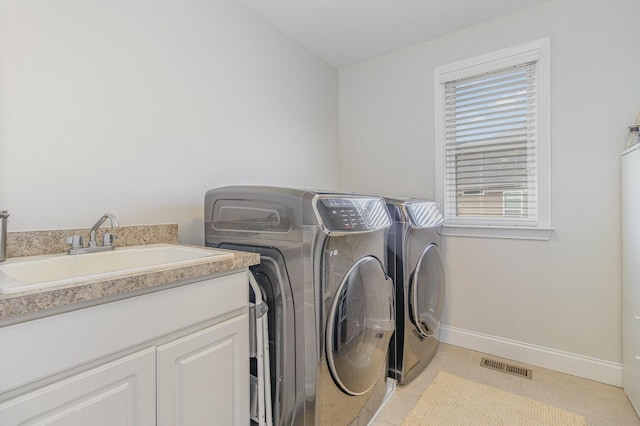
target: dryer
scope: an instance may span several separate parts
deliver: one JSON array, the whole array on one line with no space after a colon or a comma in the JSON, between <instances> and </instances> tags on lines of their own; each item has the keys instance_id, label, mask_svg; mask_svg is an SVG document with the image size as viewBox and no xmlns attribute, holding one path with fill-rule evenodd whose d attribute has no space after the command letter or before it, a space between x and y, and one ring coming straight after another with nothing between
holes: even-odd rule
<instances>
[{"instance_id":1,"label":"dryer","mask_svg":"<svg viewBox=\"0 0 640 426\"><path fill-rule=\"evenodd\" d=\"M389 343L395 328L393 284L385 272L385 234L391 223L383 198L369 196L262 186L235 186L209 190L205 197L205 242L207 246L258 252L261 256L261 264L251 268L268 304L269 343L274 425L331 425L366 424L379 408L386 394L386 379Z\"/></svg>"},{"instance_id":2,"label":"dryer","mask_svg":"<svg viewBox=\"0 0 640 426\"><path fill-rule=\"evenodd\" d=\"M396 330L390 345L389 368L389 376L397 380L398 384L404 384L415 378L427 365L436 354L439 343L440 322L445 293L445 277L443 264L440 252L440 228L444 221L439 204L432 201L416 199L390 198L385 199L393 224L387 234L387 257L388 273L394 281L396 305Z\"/></svg>"}]
</instances>

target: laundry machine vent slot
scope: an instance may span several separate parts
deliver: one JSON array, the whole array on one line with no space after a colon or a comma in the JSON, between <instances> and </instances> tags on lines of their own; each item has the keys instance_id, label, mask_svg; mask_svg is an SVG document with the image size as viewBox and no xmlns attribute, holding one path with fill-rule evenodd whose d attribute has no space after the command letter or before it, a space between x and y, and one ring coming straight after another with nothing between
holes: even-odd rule
<instances>
[{"instance_id":1,"label":"laundry machine vent slot","mask_svg":"<svg viewBox=\"0 0 640 426\"><path fill-rule=\"evenodd\" d=\"M482 358L481 361L480 366L492 369L506 373L529 379L532 379L532 370L505 363L500 361L493 360L485 358Z\"/></svg>"}]
</instances>

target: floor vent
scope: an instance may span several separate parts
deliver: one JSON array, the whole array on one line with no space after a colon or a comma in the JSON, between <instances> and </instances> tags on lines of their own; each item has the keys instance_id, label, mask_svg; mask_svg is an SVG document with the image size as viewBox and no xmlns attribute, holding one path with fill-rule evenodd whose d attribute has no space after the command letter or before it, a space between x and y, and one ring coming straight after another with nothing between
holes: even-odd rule
<instances>
[{"instance_id":1,"label":"floor vent","mask_svg":"<svg viewBox=\"0 0 640 426\"><path fill-rule=\"evenodd\" d=\"M482 358L481 361L480 366L492 369L510 374L529 379L532 379L532 370L530 369L523 368L502 362L485 358Z\"/></svg>"}]
</instances>

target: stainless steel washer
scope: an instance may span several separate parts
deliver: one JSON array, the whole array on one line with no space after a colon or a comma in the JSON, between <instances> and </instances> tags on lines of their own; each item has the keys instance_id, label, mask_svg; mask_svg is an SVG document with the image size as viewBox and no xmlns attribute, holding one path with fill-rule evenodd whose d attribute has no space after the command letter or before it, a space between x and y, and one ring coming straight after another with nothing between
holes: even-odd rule
<instances>
[{"instance_id":1,"label":"stainless steel washer","mask_svg":"<svg viewBox=\"0 0 640 426\"><path fill-rule=\"evenodd\" d=\"M384 201L377 197L272 187L238 186L209 190L205 198L205 241L207 246L253 251L261 254L261 264L251 268L264 294L268 305L274 425L331 425L366 424L377 410L385 396L389 341L394 331L393 285L385 273L385 234L391 223Z\"/></svg>"},{"instance_id":2,"label":"stainless steel washer","mask_svg":"<svg viewBox=\"0 0 640 426\"><path fill-rule=\"evenodd\" d=\"M387 236L387 258L388 272L394 281L396 304L396 330L390 346L389 367L389 376L395 379L401 384L411 381L424 369L434 356L439 345L440 322L445 293L445 277L443 264L439 249L440 241L439 229L444 220L439 204L431 201L411 199L385 198L393 223Z\"/></svg>"}]
</instances>

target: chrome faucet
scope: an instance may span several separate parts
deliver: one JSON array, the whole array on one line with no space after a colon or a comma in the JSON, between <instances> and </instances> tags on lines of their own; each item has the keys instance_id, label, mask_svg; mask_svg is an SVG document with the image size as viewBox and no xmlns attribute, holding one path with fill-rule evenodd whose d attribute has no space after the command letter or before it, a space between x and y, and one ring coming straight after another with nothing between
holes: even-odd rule
<instances>
[{"instance_id":1,"label":"chrome faucet","mask_svg":"<svg viewBox=\"0 0 640 426\"><path fill-rule=\"evenodd\" d=\"M101 246L97 246L96 235L97 230L108 218L112 228L120 226L119 223L113 214L109 213L105 213L93 226L90 231L90 240L88 246L83 247L83 240L82 236L78 235L67 237L65 240L67 244L71 244L71 248L68 250L69 254L79 254L104 251L114 250L113 240L117 239L116 235L109 233L104 233Z\"/></svg>"},{"instance_id":2,"label":"chrome faucet","mask_svg":"<svg viewBox=\"0 0 640 426\"><path fill-rule=\"evenodd\" d=\"M111 227L118 227L119 223L113 214L109 213L105 213L93 226L90 232L90 236L89 247L93 248L97 247L96 238L96 232L99 227L108 219L110 220ZM106 238L109 239L116 236L109 234L105 234L105 236L110 236ZM107 245L105 243L107 239L103 238L103 245ZM110 246L112 240L108 242Z\"/></svg>"},{"instance_id":3,"label":"chrome faucet","mask_svg":"<svg viewBox=\"0 0 640 426\"><path fill-rule=\"evenodd\" d=\"M6 260L6 254L7 232L7 219L9 216L8 211L4 210L0 210L0 262Z\"/></svg>"}]
</instances>

